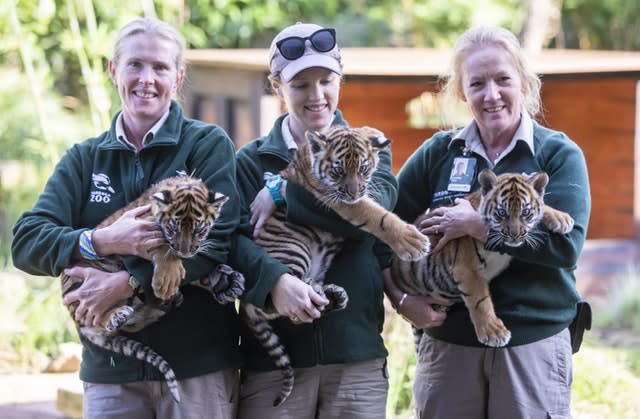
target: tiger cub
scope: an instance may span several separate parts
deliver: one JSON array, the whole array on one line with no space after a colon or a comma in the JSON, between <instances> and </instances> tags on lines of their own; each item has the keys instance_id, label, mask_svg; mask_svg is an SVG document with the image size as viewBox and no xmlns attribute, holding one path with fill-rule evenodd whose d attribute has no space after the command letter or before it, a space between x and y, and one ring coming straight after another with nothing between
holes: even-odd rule
<instances>
[{"instance_id":1,"label":"tiger cub","mask_svg":"<svg viewBox=\"0 0 640 419\"><path fill-rule=\"evenodd\" d=\"M174 398L180 401L175 374L166 361L149 347L129 338L116 334L120 331L136 332L157 321L172 308L182 303L178 287L185 272L180 258L192 257L207 245L206 239L228 197L220 193L212 193L200 179L184 175L165 179L152 186L139 197L101 222L96 228L112 225L125 211L151 203L151 211L143 216L153 220L160 226L167 243L150 251L154 267L153 280L154 298L144 298L141 291L111 309L99 328L78 324L79 333L94 344L108 350L145 361L157 368L163 373ZM225 265L220 265L210 276L195 284L211 291L219 303L233 302L244 290L244 277ZM76 265L99 269L108 272L114 272L125 269L120 256L113 255L99 260L82 260ZM83 279L68 276L63 273L61 277L62 296L82 285ZM74 302L67 307L73 318L79 302Z\"/></svg>"},{"instance_id":2,"label":"tiger cub","mask_svg":"<svg viewBox=\"0 0 640 419\"><path fill-rule=\"evenodd\" d=\"M496 315L487 284L510 264L511 256L501 253L486 250L482 243L469 236L464 236L448 242L440 252L432 253L418 261L410 262L393 257L391 271L394 282L403 292L415 295L429 295L445 300L463 300L467 307L478 339L482 344L493 347L503 347L510 341L511 333ZM569 214L547 206L543 201L544 191L549 179L547 173L539 172L530 176L519 174L507 173L496 176L490 169L479 172L478 180L481 188L466 197L474 208L481 214L488 228L487 248L495 248L500 245L518 247L526 243L532 246L539 246L542 232L533 229L540 222L554 233L567 234L573 229L574 221ZM431 215L427 212L416 219L416 225ZM421 332L414 329L417 345ZM429 235L434 242L439 238L435 235Z\"/></svg>"},{"instance_id":3,"label":"tiger cub","mask_svg":"<svg viewBox=\"0 0 640 419\"><path fill-rule=\"evenodd\" d=\"M376 191L370 181L379 159L378 153L391 143L380 131L368 127L354 128L341 126L333 128L325 135L310 131L306 133L307 142L298 149L291 163L280 173L284 178L306 188L320 201L351 223L373 234L386 242L404 259L411 260L420 258L430 251L428 238L420 233L414 226L404 222L396 215L386 210L369 197ZM334 284L324 284L325 274L336 254L340 251L344 238L309 225L294 225L286 219L286 208L281 204L269 218L254 240L271 255L288 265L295 276L311 286L330 301L323 311L339 310L345 307L349 297L343 288ZM241 302L241 312L248 326L282 372L284 381L280 392L273 404L277 406L286 400L293 388L294 376L289 357L269 321L280 316L272 306L263 310L249 303Z\"/></svg>"}]
</instances>

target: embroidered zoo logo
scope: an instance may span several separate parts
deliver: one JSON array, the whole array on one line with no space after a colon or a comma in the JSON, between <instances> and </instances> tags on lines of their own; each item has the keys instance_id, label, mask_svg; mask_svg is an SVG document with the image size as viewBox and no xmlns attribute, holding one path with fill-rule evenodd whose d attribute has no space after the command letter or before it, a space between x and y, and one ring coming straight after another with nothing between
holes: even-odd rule
<instances>
[{"instance_id":1,"label":"embroidered zoo logo","mask_svg":"<svg viewBox=\"0 0 640 419\"><path fill-rule=\"evenodd\" d=\"M92 190L90 197L90 202L109 203L111 200L112 194L116 193L111 185L110 178L106 174L100 173L93 173L92 178L93 186L98 190Z\"/></svg>"}]
</instances>

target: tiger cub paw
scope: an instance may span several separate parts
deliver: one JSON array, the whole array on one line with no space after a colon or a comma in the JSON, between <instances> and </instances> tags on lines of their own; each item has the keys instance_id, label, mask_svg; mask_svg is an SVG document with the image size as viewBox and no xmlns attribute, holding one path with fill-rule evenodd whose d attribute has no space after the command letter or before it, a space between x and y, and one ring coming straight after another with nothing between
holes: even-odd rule
<instances>
[{"instance_id":1,"label":"tiger cub paw","mask_svg":"<svg viewBox=\"0 0 640 419\"><path fill-rule=\"evenodd\" d=\"M341 287L334 284L328 284L323 287L323 292L325 297L329 300L329 304L324 307L324 312L339 310L344 309L348 302L348 296L345 290Z\"/></svg>"},{"instance_id":2,"label":"tiger cub paw","mask_svg":"<svg viewBox=\"0 0 640 419\"><path fill-rule=\"evenodd\" d=\"M130 306L126 305L116 309L108 316L108 320L104 325L105 330L110 333L115 331L127 323L134 313L134 308Z\"/></svg>"},{"instance_id":3,"label":"tiger cub paw","mask_svg":"<svg viewBox=\"0 0 640 419\"><path fill-rule=\"evenodd\" d=\"M407 224L404 234L398 235L395 243L388 243L400 259L406 261L417 261L428 255L431 250L431 244L429 238L421 233L414 225Z\"/></svg>"},{"instance_id":4,"label":"tiger cub paw","mask_svg":"<svg viewBox=\"0 0 640 419\"><path fill-rule=\"evenodd\" d=\"M574 221L572 217L568 214L560 211L556 211L553 215L549 217L545 217L545 224L549 230L556 233L565 234L569 233L573 229L574 225Z\"/></svg>"},{"instance_id":5,"label":"tiger cub paw","mask_svg":"<svg viewBox=\"0 0 640 419\"><path fill-rule=\"evenodd\" d=\"M178 259L171 261L166 261L166 263L159 263L155 264L152 282L152 286L155 296L163 300L170 299L178 290L181 281L184 277L185 271L181 261Z\"/></svg>"},{"instance_id":6,"label":"tiger cub paw","mask_svg":"<svg viewBox=\"0 0 640 419\"><path fill-rule=\"evenodd\" d=\"M487 346L494 347L503 347L507 345L511 338L511 332L507 329L499 318L495 317L491 321L487 321L485 325L477 327L476 331L479 342Z\"/></svg>"},{"instance_id":7,"label":"tiger cub paw","mask_svg":"<svg viewBox=\"0 0 640 419\"><path fill-rule=\"evenodd\" d=\"M244 276L227 265L221 264L210 274L206 277L200 280L200 285L210 291L218 303L222 305L233 302L243 294L245 289L245 280Z\"/></svg>"}]
</instances>

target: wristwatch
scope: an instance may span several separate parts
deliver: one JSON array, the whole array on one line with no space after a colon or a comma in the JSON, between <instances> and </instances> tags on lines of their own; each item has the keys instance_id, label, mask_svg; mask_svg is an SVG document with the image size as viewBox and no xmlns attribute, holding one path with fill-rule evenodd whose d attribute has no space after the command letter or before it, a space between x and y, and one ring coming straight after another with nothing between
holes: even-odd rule
<instances>
[{"instance_id":1,"label":"wristwatch","mask_svg":"<svg viewBox=\"0 0 640 419\"><path fill-rule=\"evenodd\" d=\"M282 175L273 175L267 179L266 178L265 185L266 189L268 190L275 204L278 205L284 202L284 199L281 194L280 191L283 181Z\"/></svg>"}]
</instances>

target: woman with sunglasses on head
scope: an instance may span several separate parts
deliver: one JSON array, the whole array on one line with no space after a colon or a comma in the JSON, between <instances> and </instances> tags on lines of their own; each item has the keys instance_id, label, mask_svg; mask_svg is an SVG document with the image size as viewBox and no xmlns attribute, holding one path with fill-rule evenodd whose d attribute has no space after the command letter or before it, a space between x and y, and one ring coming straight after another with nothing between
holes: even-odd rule
<instances>
[{"instance_id":1,"label":"woman with sunglasses on head","mask_svg":"<svg viewBox=\"0 0 640 419\"><path fill-rule=\"evenodd\" d=\"M383 326L383 284L378 262L372 250L375 239L327 210L309 192L275 175L288 165L296 149L306 142L306 130L325 132L334 124L347 124L337 107L341 84L342 64L334 30L311 24L296 24L283 29L271 43L269 63L271 87L284 103L287 112L278 118L268 134L251 142L237 152L238 186L248 215L231 256L230 263L244 272L247 282L244 300L260 308L271 303L283 317L270 321L289 355L296 374L293 392L284 403L277 407L272 406L282 384L282 374L266 351L245 326L241 344L245 357L239 404L239 419L324 418L384 418L388 385L386 370L386 351L380 334ZM343 287L349 296L347 307L321 317L318 308L329 302L290 272L286 265L270 257L251 238L277 206L286 204L288 220L295 224L312 225L346 236L348 242L334 260L327 274L327 281ZM374 176L378 203L392 209L396 198L396 183L391 171L390 151L380 153L380 162Z\"/></svg>"}]
</instances>

